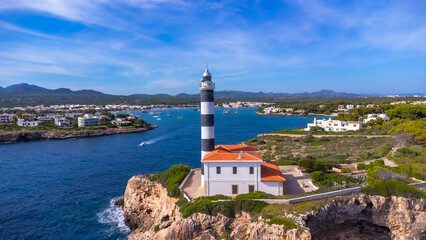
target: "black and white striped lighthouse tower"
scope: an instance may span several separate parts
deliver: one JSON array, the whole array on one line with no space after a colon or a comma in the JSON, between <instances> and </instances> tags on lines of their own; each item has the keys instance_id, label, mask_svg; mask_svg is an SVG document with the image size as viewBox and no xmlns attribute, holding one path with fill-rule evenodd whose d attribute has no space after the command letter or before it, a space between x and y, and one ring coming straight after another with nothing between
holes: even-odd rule
<instances>
[{"instance_id":1,"label":"black and white striped lighthouse tower","mask_svg":"<svg viewBox=\"0 0 426 240\"><path fill-rule=\"evenodd\" d=\"M201 100L201 159L203 159L206 154L214 150L215 145L214 142L214 92L215 84L211 80L211 76L207 66L201 80L200 87L201 92L200 96ZM204 185L204 164L202 164L201 169L201 185Z\"/></svg>"}]
</instances>

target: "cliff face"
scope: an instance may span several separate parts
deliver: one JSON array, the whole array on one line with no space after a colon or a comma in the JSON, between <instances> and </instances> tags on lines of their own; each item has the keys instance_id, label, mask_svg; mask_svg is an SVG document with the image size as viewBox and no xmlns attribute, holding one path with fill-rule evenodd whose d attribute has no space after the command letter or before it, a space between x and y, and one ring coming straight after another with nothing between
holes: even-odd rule
<instances>
[{"instance_id":1,"label":"cliff face","mask_svg":"<svg viewBox=\"0 0 426 240\"><path fill-rule=\"evenodd\" d=\"M25 141L45 139L61 139L76 138L89 137L109 135L115 134L130 133L140 132L153 129L158 126L152 126L154 127L138 128L109 128L105 129L85 130L33 130L11 131L0 131L0 142L12 142Z\"/></svg>"},{"instance_id":2,"label":"cliff face","mask_svg":"<svg viewBox=\"0 0 426 240\"><path fill-rule=\"evenodd\" d=\"M314 211L301 215L286 214L300 226L296 229L292 229L285 232L280 225L268 225L262 218L256 219L245 213L233 219L228 218L222 215L212 216L204 214L194 214L187 218L182 218L178 208L174 203L178 200L167 196L167 190L159 185L136 175L129 180L123 199L123 207L126 224L131 228L132 232L129 239L133 240L140 239L219 239L227 235L230 239L283 239L284 234L288 240L305 239L418 239L426 239L426 208L424 199L409 199L393 197L388 199L378 196L368 197L361 195L350 199L338 199L331 202L324 208L319 211Z\"/></svg>"},{"instance_id":3,"label":"cliff face","mask_svg":"<svg viewBox=\"0 0 426 240\"><path fill-rule=\"evenodd\" d=\"M269 226L266 222L253 220L249 215L244 213L234 219L228 218L220 214L216 216L212 216L204 214L194 214L187 218L182 218L178 208L174 203L178 200L167 196L167 190L160 185L138 176L134 176L129 181L124 195L123 208L126 224L131 228L132 233L128 238L132 240L141 239L215 239L227 235L232 239L281 239L284 234L283 228L278 225Z\"/></svg>"},{"instance_id":4,"label":"cliff face","mask_svg":"<svg viewBox=\"0 0 426 240\"><path fill-rule=\"evenodd\" d=\"M337 199L330 203L324 208L317 212L311 212L305 215L298 217L303 221L305 226L309 228L312 235L313 239L400 239L426 239L426 205L424 199L408 199L400 197L395 197L387 198L380 196L373 196L369 197L362 195L352 198L351 200Z\"/></svg>"}]
</instances>

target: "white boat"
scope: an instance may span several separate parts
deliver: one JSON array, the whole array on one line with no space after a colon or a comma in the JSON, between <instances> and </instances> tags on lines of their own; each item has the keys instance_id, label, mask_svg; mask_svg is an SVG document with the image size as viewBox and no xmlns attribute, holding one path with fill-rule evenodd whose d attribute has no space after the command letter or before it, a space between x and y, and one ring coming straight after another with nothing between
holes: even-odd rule
<instances>
[{"instance_id":1,"label":"white boat","mask_svg":"<svg viewBox=\"0 0 426 240\"><path fill-rule=\"evenodd\" d=\"M160 116L157 115L155 116L152 117L154 118L158 118Z\"/></svg>"},{"instance_id":2,"label":"white boat","mask_svg":"<svg viewBox=\"0 0 426 240\"><path fill-rule=\"evenodd\" d=\"M163 120L160 118L155 118L158 120Z\"/></svg>"}]
</instances>

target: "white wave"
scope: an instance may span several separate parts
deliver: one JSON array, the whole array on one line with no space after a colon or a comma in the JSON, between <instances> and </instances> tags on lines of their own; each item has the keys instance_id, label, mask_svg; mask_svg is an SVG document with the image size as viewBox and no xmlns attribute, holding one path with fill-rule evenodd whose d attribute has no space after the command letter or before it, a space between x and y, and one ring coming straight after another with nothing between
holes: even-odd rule
<instances>
[{"instance_id":1,"label":"white wave","mask_svg":"<svg viewBox=\"0 0 426 240\"><path fill-rule=\"evenodd\" d=\"M151 140L141 142L141 143L138 145L142 147L143 146L152 144L162 140L165 139L165 136L161 136L163 137L159 137Z\"/></svg>"},{"instance_id":2,"label":"white wave","mask_svg":"<svg viewBox=\"0 0 426 240\"><path fill-rule=\"evenodd\" d=\"M114 203L121 197L116 197L112 199L111 198L108 208L97 214L98 218L98 222L104 224L111 226L109 230L107 232L111 235L118 230L119 231L123 234L128 234L132 231L125 225L123 210L118 206L114 205Z\"/></svg>"}]
</instances>

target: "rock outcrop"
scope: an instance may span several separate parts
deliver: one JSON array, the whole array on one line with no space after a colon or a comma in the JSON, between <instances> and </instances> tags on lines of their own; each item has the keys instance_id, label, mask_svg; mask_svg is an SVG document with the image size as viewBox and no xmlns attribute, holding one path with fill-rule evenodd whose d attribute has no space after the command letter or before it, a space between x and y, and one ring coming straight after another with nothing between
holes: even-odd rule
<instances>
[{"instance_id":1,"label":"rock outcrop","mask_svg":"<svg viewBox=\"0 0 426 240\"><path fill-rule=\"evenodd\" d=\"M408 199L400 197L395 197L387 198L380 196L369 196L361 195L348 200L343 198L334 200L328 204L318 212L314 211L300 217L303 221L305 226L309 228L312 235L313 239L407 239L417 240L426 239L426 205L424 199Z\"/></svg>"},{"instance_id":2,"label":"rock outcrop","mask_svg":"<svg viewBox=\"0 0 426 240\"><path fill-rule=\"evenodd\" d=\"M132 240L149 239L183 239L187 240L192 239L215 239L227 236L232 239L249 239L253 240L262 239L281 239L285 233L281 225L269 225L263 221L259 221L250 217L247 213L243 213L234 219L231 219L220 214L213 216L198 213L194 214L187 218L183 218L178 208L175 204L177 199L166 196L168 191L159 184L150 181L140 176L134 176L129 181L123 199L123 208L126 225L130 227L132 233L128 238Z\"/></svg>"},{"instance_id":3,"label":"rock outcrop","mask_svg":"<svg viewBox=\"0 0 426 240\"><path fill-rule=\"evenodd\" d=\"M104 129L82 130L33 130L11 131L0 131L0 142L13 142L26 141L46 139L62 139L77 138L90 137L110 135L117 134L129 133L133 133L145 131L153 129L158 126L150 126L152 127L138 128L108 128Z\"/></svg>"},{"instance_id":4,"label":"rock outcrop","mask_svg":"<svg viewBox=\"0 0 426 240\"><path fill-rule=\"evenodd\" d=\"M269 225L260 216L257 220L246 213L243 213L232 219L220 214L214 216L198 213L194 214L187 218L183 218L176 204L177 199L166 196L168 191L159 184L150 181L140 176L130 178L122 201L126 225L130 227L132 231L129 240L150 239L221 239L225 236L230 239L247 239L251 240L264 239L283 239L284 234L290 240L327 239L411 239L416 240L426 239L426 207L424 199L407 199L399 197L386 198L379 196L368 197L363 195L356 196L351 199L345 198L338 198L329 203L319 211L314 211L299 215L295 215L287 213L277 213L291 219L300 226L285 232L281 225Z\"/></svg>"}]
</instances>

